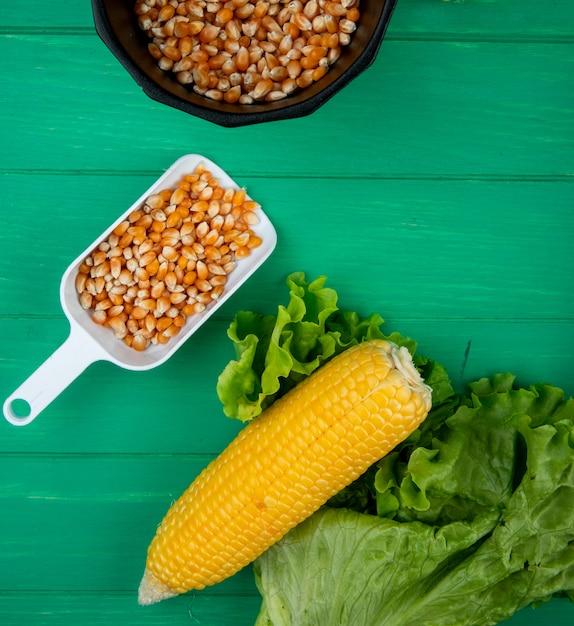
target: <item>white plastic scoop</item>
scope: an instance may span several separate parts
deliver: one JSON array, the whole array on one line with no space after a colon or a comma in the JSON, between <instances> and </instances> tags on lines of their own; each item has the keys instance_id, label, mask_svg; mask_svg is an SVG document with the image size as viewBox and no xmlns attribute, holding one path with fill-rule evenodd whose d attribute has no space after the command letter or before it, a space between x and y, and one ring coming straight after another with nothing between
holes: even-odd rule
<instances>
[{"instance_id":1,"label":"white plastic scoop","mask_svg":"<svg viewBox=\"0 0 574 626\"><path fill-rule=\"evenodd\" d=\"M235 269L230 273L222 296L208 305L204 311L188 317L180 333L162 345L151 345L142 352L136 351L114 336L112 330L94 323L89 313L81 307L75 285L75 281L79 266L90 253L133 211L142 206L147 197L164 189L175 187L184 175L193 173L199 163L204 163L206 167L218 180L221 187L239 189L238 185L217 165L201 155L191 154L180 158L124 213L103 233L74 260L63 275L60 287L60 303L71 325L69 337L4 403L3 410L5 418L12 424L20 426L28 424L45 408L91 364L97 361L109 361L123 368L131 370L149 370L165 362L262 264L274 250L277 240L275 229L263 211L258 208L259 223L250 228L262 239L262 244L251 251L251 255L238 260ZM16 409L19 403L30 409L24 417Z\"/></svg>"}]
</instances>

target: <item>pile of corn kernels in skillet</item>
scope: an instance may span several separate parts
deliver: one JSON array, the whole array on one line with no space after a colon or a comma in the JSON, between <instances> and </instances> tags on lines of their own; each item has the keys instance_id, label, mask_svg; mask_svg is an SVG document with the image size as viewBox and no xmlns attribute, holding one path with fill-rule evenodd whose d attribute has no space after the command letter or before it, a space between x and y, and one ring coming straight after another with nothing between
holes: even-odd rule
<instances>
[{"instance_id":1,"label":"pile of corn kernels in skillet","mask_svg":"<svg viewBox=\"0 0 574 626\"><path fill-rule=\"evenodd\" d=\"M134 210L80 265L75 283L81 307L92 312L92 321L113 330L115 336L137 351L142 351L151 345L164 344L180 332L189 316L204 311L207 306L222 295L229 275L235 268L237 260L249 256L252 250L261 245L262 239L250 228L259 221L257 213L258 203L248 198L244 189L224 188L201 163L193 173L184 176L175 189L166 189L148 197L141 208Z\"/></svg>"},{"instance_id":2,"label":"pile of corn kernels in skillet","mask_svg":"<svg viewBox=\"0 0 574 626\"><path fill-rule=\"evenodd\" d=\"M151 40L147 48L162 70L174 73L180 83L191 87L197 93L216 101L245 104L278 101L312 84L322 78L350 42L360 16L358 0L235 0L221 1L199 0L136 0L135 7L138 24Z\"/></svg>"}]
</instances>

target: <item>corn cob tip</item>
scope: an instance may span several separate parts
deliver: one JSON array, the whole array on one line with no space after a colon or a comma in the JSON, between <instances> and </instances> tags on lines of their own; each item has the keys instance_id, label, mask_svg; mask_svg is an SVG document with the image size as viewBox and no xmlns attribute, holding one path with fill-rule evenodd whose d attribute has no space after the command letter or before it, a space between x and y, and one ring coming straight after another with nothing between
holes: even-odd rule
<instances>
[{"instance_id":1,"label":"corn cob tip","mask_svg":"<svg viewBox=\"0 0 574 626\"><path fill-rule=\"evenodd\" d=\"M389 341L391 348L390 353L394 366L402 375L407 385L412 391L421 393L428 412L432 406L432 388L424 382L424 380L415 366L410 353L406 347L399 347Z\"/></svg>"},{"instance_id":2,"label":"corn cob tip","mask_svg":"<svg viewBox=\"0 0 574 626\"><path fill-rule=\"evenodd\" d=\"M138 591L138 603L143 606L147 606L178 595L170 586L159 581L152 572L146 569L143 577L140 583Z\"/></svg>"}]
</instances>

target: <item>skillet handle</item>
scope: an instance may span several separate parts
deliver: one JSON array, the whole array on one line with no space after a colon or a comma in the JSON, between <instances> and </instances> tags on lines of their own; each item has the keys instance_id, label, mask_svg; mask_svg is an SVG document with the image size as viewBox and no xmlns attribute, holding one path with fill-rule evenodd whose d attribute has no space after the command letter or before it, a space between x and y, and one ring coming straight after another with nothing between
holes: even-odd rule
<instances>
[{"instance_id":1,"label":"skillet handle","mask_svg":"<svg viewBox=\"0 0 574 626\"><path fill-rule=\"evenodd\" d=\"M91 364L106 357L104 351L80 329L73 326L69 336L63 344L23 383L4 401L3 412L7 421L16 426L23 426L30 423Z\"/></svg>"}]
</instances>

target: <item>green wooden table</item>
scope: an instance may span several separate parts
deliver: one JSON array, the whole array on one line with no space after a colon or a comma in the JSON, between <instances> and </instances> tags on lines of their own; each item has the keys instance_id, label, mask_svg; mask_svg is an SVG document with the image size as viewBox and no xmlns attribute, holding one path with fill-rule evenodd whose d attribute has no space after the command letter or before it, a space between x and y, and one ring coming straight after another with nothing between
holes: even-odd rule
<instances>
[{"instance_id":1,"label":"green wooden table","mask_svg":"<svg viewBox=\"0 0 574 626\"><path fill-rule=\"evenodd\" d=\"M136 595L149 538L170 503L239 430L240 424L224 417L215 392L216 377L234 353L225 331L236 310L244 308L273 312L286 298L285 276L302 269L310 279L325 274L344 307L383 315L388 328L414 337L421 351L445 364L458 388L476 378L509 369L523 386L546 380L573 394L574 338L574 6L570 0L400 0L375 64L322 109L307 118L238 129L224 129L153 102L144 95L95 34L89 1L63 0L58 3L7 3L0 18L0 46L3 78L0 94L0 165L2 208L0 220L0 390L5 398L64 341L70 328L59 304L59 281L69 263L183 153L200 153L220 164L262 204L277 228L280 243L270 259L167 364L145 373L128 372L106 363L94 364L30 425L20 428L0 422L0 622L4 624L252 624L260 604L250 567L215 588L145 608L137 606ZM574 623L574 605L556 599L536 610L526 609L509 621L512 625Z\"/></svg>"}]
</instances>

